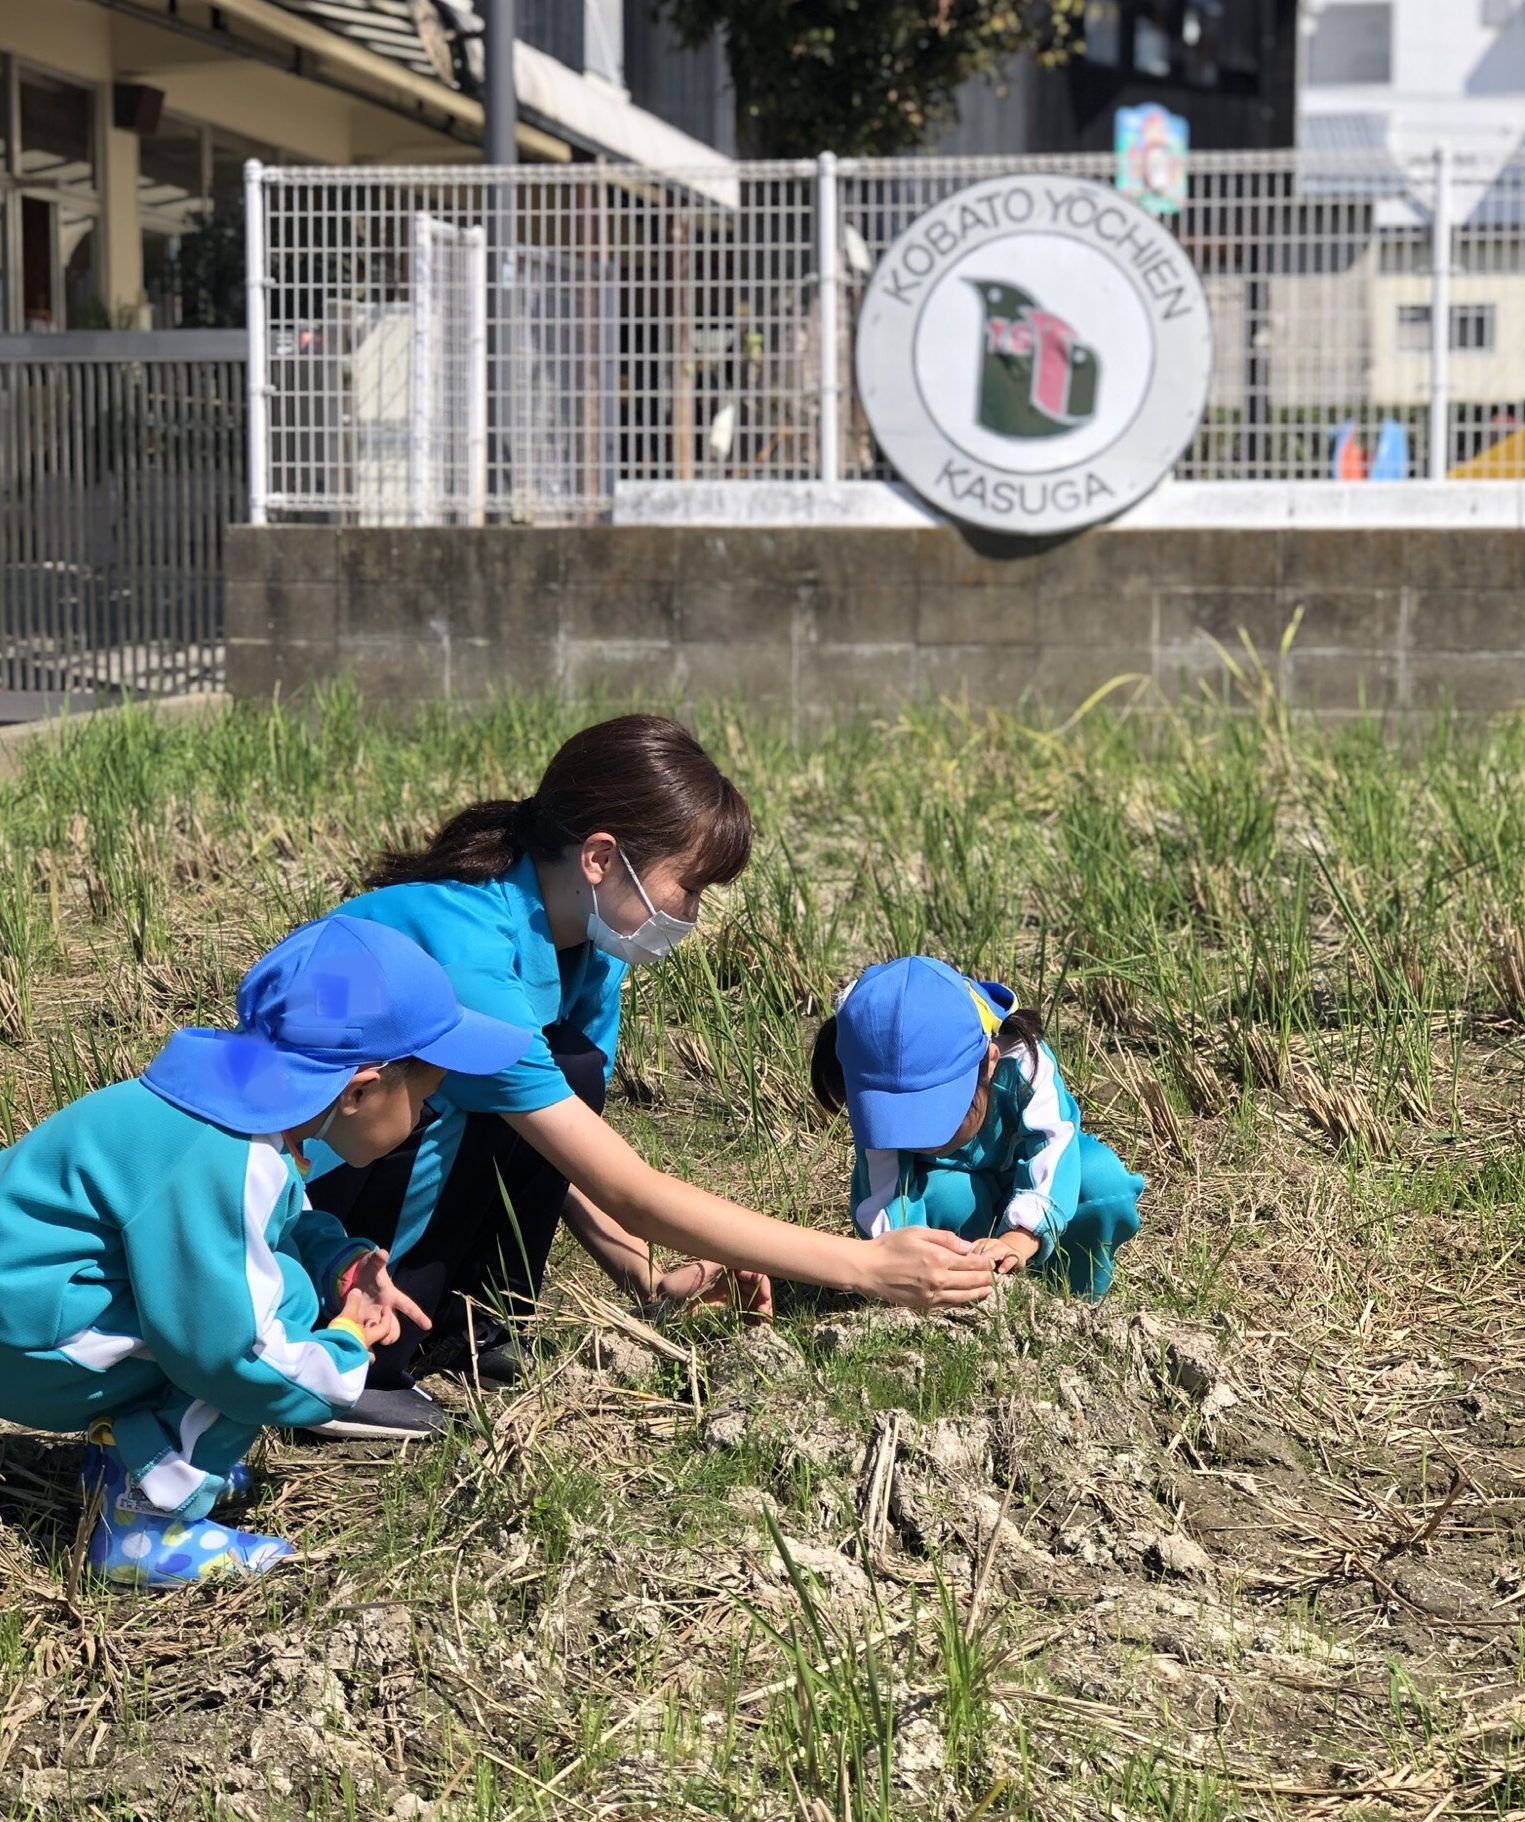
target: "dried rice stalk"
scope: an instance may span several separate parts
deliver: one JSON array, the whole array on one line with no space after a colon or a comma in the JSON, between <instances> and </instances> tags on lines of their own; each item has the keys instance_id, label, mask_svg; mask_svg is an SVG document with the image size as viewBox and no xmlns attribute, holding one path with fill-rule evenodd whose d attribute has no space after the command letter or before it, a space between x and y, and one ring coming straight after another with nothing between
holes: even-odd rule
<instances>
[{"instance_id":1,"label":"dried rice stalk","mask_svg":"<svg viewBox=\"0 0 1525 1822\"><path fill-rule=\"evenodd\" d=\"M1393 1150L1394 1136L1390 1127L1371 1105L1364 1093L1354 1085L1337 1086L1305 1074L1298 1085L1299 1105L1316 1127L1339 1145L1351 1145L1371 1155L1387 1156Z\"/></svg>"},{"instance_id":2,"label":"dried rice stalk","mask_svg":"<svg viewBox=\"0 0 1525 1822\"><path fill-rule=\"evenodd\" d=\"M1217 1072L1211 1067L1206 1055L1202 1051L1179 1049L1172 1055L1172 1064L1191 1111L1198 1116L1211 1116L1221 1109L1224 1099L1224 1086Z\"/></svg>"},{"instance_id":3,"label":"dried rice stalk","mask_svg":"<svg viewBox=\"0 0 1525 1822\"><path fill-rule=\"evenodd\" d=\"M0 958L0 1040L20 1044L30 1039L32 1024L27 1004L19 989L14 958Z\"/></svg>"},{"instance_id":4,"label":"dried rice stalk","mask_svg":"<svg viewBox=\"0 0 1525 1822\"><path fill-rule=\"evenodd\" d=\"M1525 1021L1525 932L1512 920L1507 920L1495 926L1490 933L1489 954L1489 970L1502 1010L1510 1017L1518 1021Z\"/></svg>"},{"instance_id":5,"label":"dried rice stalk","mask_svg":"<svg viewBox=\"0 0 1525 1822\"><path fill-rule=\"evenodd\" d=\"M1285 1085L1287 1078L1287 1058L1283 1047L1275 1042L1259 1027L1243 1023L1238 1018L1229 1020L1228 1035L1228 1049L1234 1068L1263 1088L1278 1090Z\"/></svg>"},{"instance_id":6,"label":"dried rice stalk","mask_svg":"<svg viewBox=\"0 0 1525 1822\"><path fill-rule=\"evenodd\" d=\"M1156 1075L1131 1055L1125 1053L1114 1059L1116 1079L1134 1101L1155 1139L1170 1146L1183 1161L1189 1161L1191 1153L1186 1134L1164 1087Z\"/></svg>"}]
</instances>

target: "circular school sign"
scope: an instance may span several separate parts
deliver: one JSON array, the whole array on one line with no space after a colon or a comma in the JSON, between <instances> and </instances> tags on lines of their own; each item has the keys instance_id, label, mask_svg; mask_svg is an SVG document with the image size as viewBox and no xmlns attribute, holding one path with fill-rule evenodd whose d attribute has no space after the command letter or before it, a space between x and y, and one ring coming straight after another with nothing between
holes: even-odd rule
<instances>
[{"instance_id":1,"label":"circular school sign","mask_svg":"<svg viewBox=\"0 0 1525 1822\"><path fill-rule=\"evenodd\" d=\"M955 193L919 218L885 253L872 276L858 320L855 363L858 390L874 434L893 466L931 505L957 519L1007 533L1031 535L1069 531L1113 516L1143 496L1169 471L1197 430L1213 364L1207 301L1192 262L1167 228L1105 186L1056 174L995 178Z\"/></svg>"}]
</instances>

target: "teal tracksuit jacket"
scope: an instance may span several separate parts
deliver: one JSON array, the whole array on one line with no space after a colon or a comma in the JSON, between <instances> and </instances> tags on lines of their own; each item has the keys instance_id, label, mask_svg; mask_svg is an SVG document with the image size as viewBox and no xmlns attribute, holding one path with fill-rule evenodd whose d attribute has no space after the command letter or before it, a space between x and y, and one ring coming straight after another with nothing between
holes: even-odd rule
<instances>
[{"instance_id":1,"label":"teal tracksuit jacket","mask_svg":"<svg viewBox=\"0 0 1525 1822\"><path fill-rule=\"evenodd\" d=\"M99 1090L62 1109L0 1154L0 1416L31 1427L67 1431L109 1417L126 1464L155 1505L191 1518L204 1514L261 1426L320 1424L352 1407L364 1387L368 1352L353 1331L325 1327L341 1273L370 1243L349 1237L334 1218L310 1209L294 1164L278 1136L235 1135L176 1108L136 1079Z\"/></svg>"},{"instance_id":2,"label":"teal tracksuit jacket","mask_svg":"<svg viewBox=\"0 0 1525 1822\"><path fill-rule=\"evenodd\" d=\"M408 936L444 967L461 1005L537 1034L522 1061L492 1077L448 1076L429 1102L437 1117L423 1129L390 1250L393 1262L401 1260L427 1227L459 1152L467 1115L538 1111L572 1097L572 1090L553 1057L543 1029L559 1022L573 1026L604 1054L606 1082L612 1074L620 1022L620 989L627 965L586 943L560 953L553 942L532 859L524 855L501 877L484 883L418 882L379 888L337 907L342 916L377 920ZM341 1162L326 1146L309 1146L315 1176Z\"/></svg>"},{"instance_id":3,"label":"teal tracksuit jacket","mask_svg":"<svg viewBox=\"0 0 1525 1822\"><path fill-rule=\"evenodd\" d=\"M989 1111L980 1130L963 1148L942 1155L857 1147L851 1192L854 1222L861 1235L870 1238L898 1227L922 1225L945 1229L972 1241L1014 1229L1031 1233L1038 1241L1037 1267L1081 1295L1099 1299L1110 1285L1115 1250L1138 1231L1137 1200L1145 1185L1106 1144L1082 1130L1080 1109L1061 1077L1052 1050L1040 1043L1035 1061L1024 1042L999 1040L1003 1050L992 1079ZM1013 999L1008 989L998 989L1005 1004Z\"/></svg>"}]
</instances>

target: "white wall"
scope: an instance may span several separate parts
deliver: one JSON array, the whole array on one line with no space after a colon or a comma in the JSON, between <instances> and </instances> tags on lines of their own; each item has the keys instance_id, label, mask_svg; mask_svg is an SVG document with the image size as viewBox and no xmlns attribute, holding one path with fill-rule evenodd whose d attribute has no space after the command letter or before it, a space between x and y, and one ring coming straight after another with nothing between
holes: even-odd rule
<instances>
[{"instance_id":1,"label":"white wall","mask_svg":"<svg viewBox=\"0 0 1525 1822\"><path fill-rule=\"evenodd\" d=\"M1451 349L1447 363L1451 399L1464 404L1525 407L1525 277L1519 274L1457 273L1451 278L1451 308L1492 305L1495 313L1495 343L1492 351ZM1430 281L1426 275L1385 275L1375 280L1371 294L1372 355L1371 394L1385 404L1422 404L1429 395L1430 354L1401 351L1398 346L1398 313L1400 305L1430 306Z\"/></svg>"},{"instance_id":2,"label":"white wall","mask_svg":"<svg viewBox=\"0 0 1525 1822\"><path fill-rule=\"evenodd\" d=\"M1525 0L1392 0L1391 82L1387 84L1299 85L1299 112L1302 119L1314 114L1379 114L1385 118L1389 148L1401 157L1426 152L1442 139L1457 149L1500 160L1525 138ZM1351 5L1362 0L1304 0L1304 25Z\"/></svg>"}]
</instances>

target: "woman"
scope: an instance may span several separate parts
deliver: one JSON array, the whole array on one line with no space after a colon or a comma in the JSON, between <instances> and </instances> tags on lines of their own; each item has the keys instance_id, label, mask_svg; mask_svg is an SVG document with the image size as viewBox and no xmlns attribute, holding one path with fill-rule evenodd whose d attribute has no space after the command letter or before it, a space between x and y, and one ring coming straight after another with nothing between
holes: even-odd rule
<instances>
[{"instance_id":1,"label":"woman","mask_svg":"<svg viewBox=\"0 0 1525 1822\"><path fill-rule=\"evenodd\" d=\"M514 1315L533 1308L556 1227L562 1219L613 1280L643 1296L735 1298L764 1316L771 1312L770 1272L913 1306L968 1304L988 1295L991 1267L955 1234L906 1228L868 1244L770 1219L652 1168L600 1117L618 1038L620 984L627 967L656 963L696 925L705 888L735 879L749 858L753 826L744 800L687 730L668 718L629 714L583 730L560 748L530 799L475 804L447 823L423 850L388 852L367 883L374 889L341 907L347 917L376 919L406 934L443 965L463 1006L540 1034L522 1061L490 1078L448 1076L405 1146L364 1170L338 1166L311 1180L311 1200L389 1250L395 1284L435 1321L429 1355L419 1359L420 1330L412 1325L377 1355L364 1397L337 1434L428 1435L444 1420L409 1372L461 1364L467 1349L464 1297L502 1296ZM510 1384L520 1363L511 1328L471 1333L477 1376ZM653 1241L697 1258L660 1274L649 1254Z\"/></svg>"}]
</instances>

